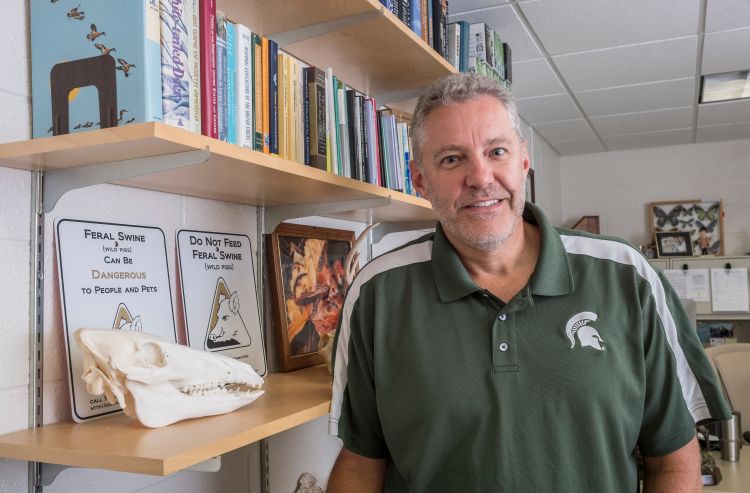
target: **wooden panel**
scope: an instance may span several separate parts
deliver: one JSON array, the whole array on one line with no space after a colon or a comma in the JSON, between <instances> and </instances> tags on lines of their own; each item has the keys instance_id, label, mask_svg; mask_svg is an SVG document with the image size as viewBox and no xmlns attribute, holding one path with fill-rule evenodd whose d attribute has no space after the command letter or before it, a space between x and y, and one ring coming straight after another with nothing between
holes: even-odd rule
<instances>
[{"instance_id":1,"label":"wooden panel","mask_svg":"<svg viewBox=\"0 0 750 493\"><path fill-rule=\"evenodd\" d=\"M206 163L141 176L116 182L126 186L259 206L318 203L323 202L383 197L392 197L392 205L371 210L375 221L402 221L435 219L429 202L423 199L330 173L273 156L157 123L144 123L0 145L0 165L32 170L52 170L129 159L163 155L208 147L212 155ZM333 216L366 221L367 209Z\"/></svg>"},{"instance_id":2,"label":"wooden panel","mask_svg":"<svg viewBox=\"0 0 750 493\"><path fill-rule=\"evenodd\" d=\"M25 430L0 436L0 456L6 458L156 475L167 475L208 459L228 452L325 415L329 410L331 390L330 377L324 365L284 374L272 373L266 379L266 393L253 403L232 413L219 416L188 420L158 429L150 429L121 414L81 424L69 422L49 425L33 430Z\"/></svg>"}]
</instances>

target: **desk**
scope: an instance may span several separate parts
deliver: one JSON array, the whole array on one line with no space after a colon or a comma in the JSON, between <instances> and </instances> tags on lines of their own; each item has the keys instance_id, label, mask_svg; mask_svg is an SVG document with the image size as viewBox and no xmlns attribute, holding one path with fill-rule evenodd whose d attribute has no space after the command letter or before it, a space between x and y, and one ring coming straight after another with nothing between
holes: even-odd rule
<instances>
[{"instance_id":1,"label":"desk","mask_svg":"<svg viewBox=\"0 0 750 493\"><path fill-rule=\"evenodd\" d=\"M719 452L711 452L722 475L722 480L717 486L704 486L704 493L746 493L750 492L750 446L746 444L740 452L740 461L736 462L721 461Z\"/></svg>"}]
</instances>

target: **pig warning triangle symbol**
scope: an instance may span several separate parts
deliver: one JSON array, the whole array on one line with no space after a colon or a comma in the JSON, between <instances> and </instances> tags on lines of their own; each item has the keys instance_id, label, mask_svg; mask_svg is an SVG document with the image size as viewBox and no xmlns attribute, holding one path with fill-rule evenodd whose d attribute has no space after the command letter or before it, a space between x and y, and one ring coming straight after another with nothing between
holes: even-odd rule
<instances>
[{"instance_id":1,"label":"pig warning triangle symbol","mask_svg":"<svg viewBox=\"0 0 750 493\"><path fill-rule=\"evenodd\" d=\"M219 277L217 282L203 348L210 351L218 351L249 346L252 341L248 330L240 314L240 300L237 292L231 292L224 279Z\"/></svg>"},{"instance_id":2,"label":"pig warning triangle symbol","mask_svg":"<svg viewBox=\"0 0 750 493\"><path fill-rule=\"evenodd\" d=\"M140 315L133 317L128 308L124 303L120 303L111 329L129 330L132 331L142 331Z\"/></svg>"}]
</instances>

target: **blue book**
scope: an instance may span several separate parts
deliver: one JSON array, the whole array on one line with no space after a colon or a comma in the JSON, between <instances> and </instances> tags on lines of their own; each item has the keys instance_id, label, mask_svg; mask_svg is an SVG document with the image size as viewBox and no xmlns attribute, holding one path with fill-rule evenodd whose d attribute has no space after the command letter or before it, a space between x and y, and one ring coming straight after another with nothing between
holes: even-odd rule
<instances>
[{"instance_id":1,"label":"blue book","mask_svg":"<svg viewBox=\"0 0 750 493\"><path fill-rule=\"evenodd\" d=\"M469 72L469 45L470 27L468 21L458 21L460 32L460 43L459 70L462 72Z\"/></svg>"},{"instance_id":2,"label":"blue book","mask_svg":"<svg viewBox=\"0 0 750 493\"><path fill-rule=\"evenodd\" d=\"M227 141L228 132L227 125L227 64L226 19L225 14L217 10L216 17L217 26L216 31L216 67L217 89L217 111L219 140Z\"/></svg>"},{"instance_id":3,"label":"blue book","mask_svg":"<svg viewBox=\"0 0 750 493\"><path fill-rule=\"evenodd\" d=\"M269 81L268 79L269 88L269 152L273 154L279 154L279 133L278 110L278 45L274 40L268 39L269 73Z\"/></svg>"},{"instance_id":4,"label":"blue book","mask_svg":"<svg viewBox=\"0 0 750 493\"><path fill-rule=\"evenodd\" d=\"M58 133L73 133L103 127L151 121L162 121L161 58L159 32L159 3L152 0L100 0L72 8L70 2L32 1L30 6L31 26L33 137L46 137ZM102 86L105 105L99 107L99 94L95 86L89 85L92 78L97 78ZM57 105L57 125L53 125L53 94ZM80 84L87 86L77 88L76 81Z\"/></svg>"},{"instance_id":5,"label":"blue book","mask_svg":"<svg viewBox=\"0 0 750 493\"><path fill-rule=\"evenodd\" d=\"M414 32L420 37L422 36L422 27L421 4L420 0L410 0L410 29Z\"/></svg>"},{"instance_id":6,"label":"blue book","mask_svg":"<svg viewBox=\"0 0 750 493\"><path fill-rule=\"evenodd\" d=\"M236 49L237 45L235 24L226 19L226 70L227 128L227 141L236 144L237 140L236 122L237 118L236 83Z\"/></svg>"},{"instance_id":7,"label":"blue book","mask_svg":"<svg viewBox=\"0 0 750 493\"><path fill-rule=\"evenodd\" d=\"M193 77L189 54L189 25L187 5L183 0L159 0L161 48L161 77L162 99L162 114L163 122L169 125L193 131L195 130L191 117L190 90L190 79Z\"/></svg>"}]
</instances>

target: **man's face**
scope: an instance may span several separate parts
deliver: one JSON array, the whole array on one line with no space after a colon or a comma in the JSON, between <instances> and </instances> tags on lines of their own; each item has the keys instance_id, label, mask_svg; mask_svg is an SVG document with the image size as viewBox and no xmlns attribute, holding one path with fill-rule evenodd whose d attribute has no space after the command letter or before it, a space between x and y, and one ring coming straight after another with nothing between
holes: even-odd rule
<instances>
[{"instance_id":1,"label":"man's face","mask_svg":"<svg viewBox=\"0 0 750 493\"><path fill-rule=\"evenodd\" d=\"M497 249L518 230L525 202L525 181L529 166L526 146L513 128L504 105L493 97L483 95L462 103L438 107L431 112L425 122L425 136L421 149L421 167L412 162L412 177L415 188L431 203L449 239L482 251L491 251Z\"/></svg>"}]
</instances>

